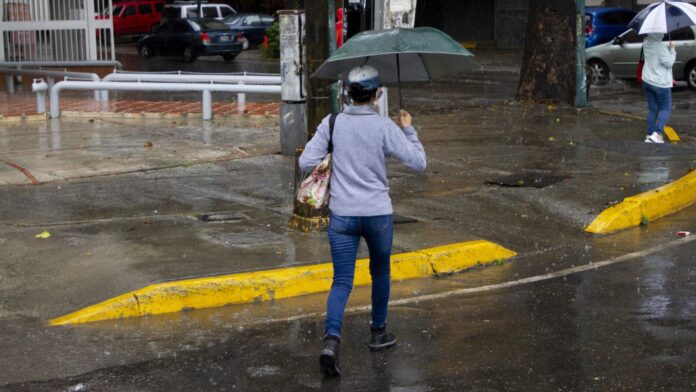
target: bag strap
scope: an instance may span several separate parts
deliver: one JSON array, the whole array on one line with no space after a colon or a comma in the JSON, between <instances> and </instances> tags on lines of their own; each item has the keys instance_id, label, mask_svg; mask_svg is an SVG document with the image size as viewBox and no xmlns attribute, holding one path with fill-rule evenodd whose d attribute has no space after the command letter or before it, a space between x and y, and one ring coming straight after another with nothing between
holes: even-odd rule
<instances>
[{"instance_id":1,"label":"bag strap","mask_svg":"<svg viewBox=\"0 0 696 392\"><path fill-rule=\"evenodd\" d=\"M641 47L640 60L638 61L643 62L644 62L645 57L644 56L644 49L642 48Z\"/></svg>"},{"instance_id":2,"label":"bag strap","mask_svg":"<svg viewBox=\"0 0 696 392\"><path fill-rule=\"evenodd\" d=\"M332 153L333 151L333 135L336 119L338 115L338 113L332 113L329 120L329 140L328 153Z\"/></svg>"}]
</instances>

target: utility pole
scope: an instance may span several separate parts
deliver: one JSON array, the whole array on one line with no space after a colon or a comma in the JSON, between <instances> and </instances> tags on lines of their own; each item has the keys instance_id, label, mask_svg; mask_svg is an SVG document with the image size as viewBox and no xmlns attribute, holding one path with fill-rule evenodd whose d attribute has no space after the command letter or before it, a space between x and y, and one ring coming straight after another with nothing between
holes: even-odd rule
<instances>
[{"instance_id":1,"label":"utility pole","mask_svg":"<svg viewBox=\"0 0 696 392\"><path fill-rule=\"evenodd\" d=\"M332 110L332 97L336 91L331 81L309 78L323 63L330 55L331 51L335 48L335 12L337 0L311 0L305 2L306 22L305 21L306 36L306 67L305 71L307 92L307 140L311 140L319 124ZM290 226L301 231L306 232L324 227L328 224L328 208L316 209L306 204L301 203L294 198L294 211L289 223ZM296 162L295 173L295 186L298 187L302 175ZM297 152L298 158L303 150L299 148Z\"/></svg>"},{"instance_id":2,"label":"utility pole","mask_svg":"<svg viewBox=\"0 0 696 392\"><path fill-rule=\"evenodd\" d=\"M587 106L588 102L588 89L586 71L585 35L585 0L576 0L576 88L575 107L581 108Z\"/></svg>"}]
</instances>

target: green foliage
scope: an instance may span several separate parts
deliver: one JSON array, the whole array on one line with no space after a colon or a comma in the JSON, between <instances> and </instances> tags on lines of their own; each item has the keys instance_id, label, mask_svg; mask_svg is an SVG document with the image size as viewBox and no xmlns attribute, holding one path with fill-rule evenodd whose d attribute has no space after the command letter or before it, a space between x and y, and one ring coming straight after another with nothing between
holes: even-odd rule
<instances>
[{"instance_id":1,"label":"green foliage","mask_svg":"<svg viewBox=\"0 0 696 392\"><path fill-rule=\"evenodd\" d=\"M264 57L269 58L280 58L280 33L279 24L277 20L266 30L266 34L268 38L268 46L264 45L261 49Z\"/></svg>"}]
</instances>

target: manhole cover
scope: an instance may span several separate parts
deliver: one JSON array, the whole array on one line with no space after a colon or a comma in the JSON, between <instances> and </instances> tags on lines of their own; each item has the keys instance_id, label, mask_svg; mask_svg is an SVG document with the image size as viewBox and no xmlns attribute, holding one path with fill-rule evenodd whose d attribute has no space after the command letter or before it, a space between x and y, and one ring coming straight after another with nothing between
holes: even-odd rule
<instances>
[{"instance_id":1,"label":"manhole cover","mask_svg":"<svg viewBox=\"0 0 696 392\"><path fill-rule=\"evenodd\" d=\"M536 173L524 173L509 175L486 181L484 184L505 187L527 187L542 188L561 182L569 177Z\"/></svg>"},{"instance_id":2,"label":"manhole cover","mask_svg":"<svg viewBox=\"0 0 696 392\"><path fill-rule=\"evenodd\" d=\"M249 219L246 215L237 212L231 213L218 213L202 214L196 217L200 222L233 222L245 220Z\"/></svg>"}]
</instances>

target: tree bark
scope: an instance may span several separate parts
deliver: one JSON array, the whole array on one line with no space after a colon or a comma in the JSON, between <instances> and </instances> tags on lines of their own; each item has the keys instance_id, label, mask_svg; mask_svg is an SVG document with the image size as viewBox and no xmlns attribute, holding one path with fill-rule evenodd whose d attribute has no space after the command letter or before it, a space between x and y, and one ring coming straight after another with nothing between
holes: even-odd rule
<instances>
[{"instance_id":1,"label":"tree bark","mask_svg":"<svg viewBox=\"0 0 696 392\"><path fill-rule=\"evenodd\" d=\"M519 100L565 103L571 105L575 102L575 65L576 59L575 38L575 0L530 0L530 5L525 48L519 84L516 97Z\"/></svg>"}]
</instances>

